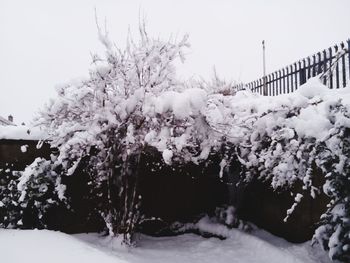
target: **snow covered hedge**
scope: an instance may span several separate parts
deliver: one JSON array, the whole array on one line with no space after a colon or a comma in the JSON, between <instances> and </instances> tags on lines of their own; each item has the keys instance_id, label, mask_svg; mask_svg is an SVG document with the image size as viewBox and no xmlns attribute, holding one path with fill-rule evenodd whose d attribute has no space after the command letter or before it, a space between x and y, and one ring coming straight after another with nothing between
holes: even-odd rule
<instances>
[{"instance_id":1,"label":"snow covered hedge","mask_svg":"<svg viewBox=\"0 0 350 263\"><path fill-rule=\"evenodd\" d=\"M263 97L259 95L243 91L234 96L211 95L209 99L207 117L211 126L220 129L220 133L225 134L236 147L236 156L246 169L244 178L247 182L254 177L270 182L273 189L291 189L295 183L302 183L303 189L308 191L314 199L322 191L331 198L327 212L321 217L320 226L315 233L314 242L320 242L329 252L330 258L344 261L348 261L350 257L350 152L349 144L350 136L350 90L329 90L315 77L301 87L295 93L276 97ZM327 181L321 190L313 184L314 170L316 168L321 169ZM302 193L294 193L295 203L286 213L286 220L303 197Z\"/></svg>"},{"instance_id":2,"label":"snow covered hedge","mask_svg":"<svg viewBox=\"0 0 350 263\"><path fill-rule=\"evenodd\" d=\"M229 91L229 85L216 79L208 83L181 82L176 75L175 60L184 58L182 50L188 46L187 39L163 42L149 37L141 27L140 41L136 42L130 40L125 50L119 50L109 40L106 34L100 33L100 38L106 49L105 57L94 56L89 78L62 86L57 90L58 98L50 102L35 121L46 129L51 145L58 148L59 154L48 161L38 160L23 173L17 187L20 192L18 201L22 202L34 195L29 193L40 191L41 187L33 187L34 178L42 178L55 195L52 200L69 203L62 180L63 176L73 176L77 167L83 165L89 176L88 183L91 196L98 212L104 220L110 235L123 234L126 242L132 242L132 236L142 216L139 212L142 198L139 194L140 156L146 147L152 147L161 153L165 164L173 166L186 163L204 164L212 153L222 156L220 177L232 161L238 159L245 168L243 178L248 183L254 177L271 182L272 189L290 189L298 181L314 197L323 190L332 200L327 211L322 217L314 239L323 244L324 248L329 250L331 259L349 260L350 251L350 181L349 164L350 90L329 90L316 78L309 81L295 93L276 97L265 97L243 90L235 94ZM321 168L327 181L321 190L313 185L313 170L315 166ZM285 221L304 196L300 193L294 193L295 203L286 213Z\"/></svg>"}]
</instances>

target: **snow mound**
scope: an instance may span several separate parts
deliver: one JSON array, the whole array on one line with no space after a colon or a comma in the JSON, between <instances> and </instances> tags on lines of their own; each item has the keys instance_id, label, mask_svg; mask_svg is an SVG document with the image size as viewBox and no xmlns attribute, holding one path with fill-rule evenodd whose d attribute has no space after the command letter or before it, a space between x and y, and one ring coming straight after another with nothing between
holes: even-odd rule
<instances>
[{"instance_id":1,"label":"snow mound","mask_svg":"<svg viewBox=\"0 0 350 263\"><path fill-rule=\"evenodd\" d=\"M310 263L318 262L325 263L330 262L325 255L318 255L309 244L294 245L260 230L253 235L236 230L225 230L219 225L211 225L203 220L200 227L212 230L218 227L217 231L227 231L230 237L225 240L214 238L205 238L192 234L187 234L178 236L157 238L141 235L138 247L128 249L120 244L120 238L101 237L97 234L80 234L72 236L58 232L42 230L0 230L0 246L2 262L11 263L29 262L44 263L80 262L89 263L101 262L106 263L112 262L117 263L122 262L139 263L156 262L181 263L188 262L195 263L218 262L216 263L237 262L281 263L279 262Z\"/></svg>"},{"instance_id":2,"label":"snow mound","mask_svg":"<svg viewBox=\"0 0 350 263\"><path fill-rule=\"evenodd\" d=\"M169 112L173 113L175 118L180 119L186 118L191 115L195 115L199 113L202 108L206 106L207 97L207 93L203 89L195 88L190 88L180 92L170 91L166 91L157 97L154 97L154 94L147 94L151 95L146 98L144 113L154 115L155 113L162 114ZM151 110L154 109L154 112Z\"/></svg>"},{"instance_id":3,"label":"snow mound","mask_svg":"<svg viewBox=\"0 0 350 263\"><path fill-rule=\"evenodd\" d=\"M5 263L18 263L22 262L33 263L44 263L48 262L52 263L75 262L93 263L97 262L110 263L119 263L128 262L104 252L103 252L87 243L79 240L71 236L58 232L43 230L6 230L0 229L0 241L1 261Z\"/></svg>"},{"instance_id":4,"label":"snow mound","mask_svg":"<svg viewBox=\"0 0 350 263\"><path fill-rule=\"evenodd\" d=\"M310 79L304 84L303 85L302 84L296 92L305 97L310 99L311 98L318 96L322 96L324 94L328 93L329 89L328 87L323 84L319 78L320 77L314 77Z\"/></svg>"}]
</instances>

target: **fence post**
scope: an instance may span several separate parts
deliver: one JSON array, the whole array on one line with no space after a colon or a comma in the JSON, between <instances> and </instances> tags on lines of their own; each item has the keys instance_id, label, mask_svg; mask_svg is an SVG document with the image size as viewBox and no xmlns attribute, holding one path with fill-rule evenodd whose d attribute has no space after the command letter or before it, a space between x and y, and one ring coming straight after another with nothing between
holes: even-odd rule
<instances>
[{"instance_id":1,"label":"fence post","mask_svg":"<svg viewBox=\"0 0 350 263\"><path fill-rule=\"evenodd\" d=\"M308 72L307 76L307 79L310 79L311 77L311 59L309 56L307 59L307 65L308 63L307 69L307 74Z\"/></svg>"},{"instance_id":2,"label":"fence post","mask_svg":"<svg viewBox=\"0 0 350 263\"><path fill-rule=\"evenodd\" d=\"M290 65L290 92L293 92L294 90L294 81L295 75L294 77L293 65Z\"/></svg>"},{"instance_id":3,"label":"fence post","mask_svg":"<svg viewBox=\"0 0 350 263\"><path fill-rule=\"evenodd\" d=\"M322 72L321 65L321 54L319 51L317 54L317 75L318 75Z\"/></svg>"},{"instance_id":4,"label":"fence post","mask_svg":"<svg viewBox=\"0 0 350 263\"><path fill-rule=\"evenodd\" d=\"M329 50L330 57L329 64L329 70L328 68L329 72L328 70L329 74L329 77L330 89L333 89L333 73L331 69L332 67L333 56L332 51L332 47L330 47Z\"/></svg>"},{"instance_id":5,"label":"fence post","mask_svg":"<svg viewBox=\"0 0 350 263\"><path fill-rule=\"evenodd\" d=\"M312 55L312 76L315 77L316 77L317 73L317 67L316 69L317 64L316 55Z\"/></svg>"},{"instance_id":6,"label":"fence post","mask_svg":"<svg viewBox=\"0 0 350 263\"><path fill-rule=\"evenodd\" d=\"M306 81L306 63L305 59L302 60L303 66L301 66L301 61L299 61L299 85L303 85Z\"/></svg>"},{"instance_id":7,"label":"fence post","mask_svg":"<svg viewBox=\"0 0 350 263\"><path fill-rule=\"evenodd\" d=\"M327 69L327 51L325 50L323 50L323 72L325 73ZM327 79L325 75L323 78L323 84L326 85L327 85Z\"/></svg>"},{"instance_id":8,"label":"fence post","mask_svg":"<svg viewBox=\"0 0 350 263\"><path fill-rule=\"evenodd\" d=\"M286 67L286 71L287 81L287 88L286 92L289 93L289 88L290 84L289 77L289 69L290 68Z\"/></svg>"},{"instance_id":9,"label":"fence post","mask_svg":"<svg viewBox=\"0 0 350 263\"><path fill-rule=\"evenodd\" d=\"M340 60L334 62L337 64L335 65L336 69L336 88L338 89L340 88L339 73L339 65L338 61ZM336 45L334 46L335 50L335 55L337 60L337 58L338 54L339 56L338 51L338 45Z\"/></svg>"},{"instance_id":10,"label":"fence post","mask_svg":"<svg viewBox=\"0 0 350 263\"><path fill-rule=\"evenodd\" d=\"M286 77L285 72L285 68L283 68L282 71L283 85L283 94L287 93L286 92L286 78L285 80Z\"/></svg>"},{"instance_id":11,"label":"fence post","mask_svg":"<svg viewBox=\"0 0 350 263\"><path fill-rule=\"evenodd\" d=\"M348 46L347 48L348 50L347 49L348 61L348 80L350 80L350 39L348 39L347 42Z\"/></svg>"},{"instance_id":12,"label":"fence post","mask_svg":"<svg viewBox=\"0 0 350 263\"><path fill-rule=\"evenodd\" d=\"M342 55L341 60L342 62L341 67L342 65L342 81L343 87L346 87L346 70L345 57L346 53L345 51ZM340 45L340 46L342 50L343 52L345 48L345 46L343 42L342 41Z\"/></svg>"},{"instance_id":13,"label":"fence post","mask_svg":"<svg viewBox=\"0 0 350 263\"><path fill-rule=\"evenodd\" d=\"M277 83L278 85L277 80L277 72L274 72L273 75L273 88L274 86L273 91L273 96L276 96L277 94L277 88L278 90Z\"/></svg>"},{"instance_id":14,"label":"fence post","mask_svg":"<svg viewBox=\"0 0 350 263\"><path fill-rule=\"evenodd\" d=\"M298 86L298 77L297 79L298 75L297 63L294 63L295 73L294 71L295 81L295 86L294 91L297 90Z\"/></svg>"}]
</instances>

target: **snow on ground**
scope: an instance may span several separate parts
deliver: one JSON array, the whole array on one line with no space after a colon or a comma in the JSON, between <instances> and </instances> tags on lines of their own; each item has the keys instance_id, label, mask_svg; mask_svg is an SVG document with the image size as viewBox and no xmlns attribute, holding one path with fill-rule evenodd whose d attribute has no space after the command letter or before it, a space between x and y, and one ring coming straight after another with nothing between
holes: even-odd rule
<instances>
[{"instance_id":1,"label":"snow on ground","mask_svg":"<svg viewBox=\"0 0 350 263\"><path fill-rule=\"evenodd\" d=\"M77 263L82 262L86 263L95 262L99 262L108 263L112 262L117 263L127 261L119 260L118 262L118 257L94 247L85 242L78 239L72 236L58 232L43 230L0 230L0 252L1 262L6 263L20 263L24 262L29 263L42 263L46 262L55 263L68 263L73 262Z\"/></svg>"},{"instance_id":2,"label":"snow on ground","mask_svg":"<svg viewBox=\"0 0 350 263\"><path fill-rule=\"evenodd\" d=\"M289 243L262 230L258 230L251 234L245 233L239 230L230 230L230 237L225 240L214 238L206 238L193 234L186 234L170 237L152 237L141 235L136 248L128 248L121 246L118 239L112 239L95 234L87 234L69 235L58 232L43 230L8 230L0 229L0 248L1 262L8 263L42 263L46 262L55 263L83 262L88 263L96 262L107 263L111 262L116 263L124 262L133 263L149 262L156 263L191 262L212 263L237 262L244 263L248 262L271 263L290 262L297 263L330 262L325 254L317 248L311 248L309 242L297 245Z\"/></svg>"}]
</instances>

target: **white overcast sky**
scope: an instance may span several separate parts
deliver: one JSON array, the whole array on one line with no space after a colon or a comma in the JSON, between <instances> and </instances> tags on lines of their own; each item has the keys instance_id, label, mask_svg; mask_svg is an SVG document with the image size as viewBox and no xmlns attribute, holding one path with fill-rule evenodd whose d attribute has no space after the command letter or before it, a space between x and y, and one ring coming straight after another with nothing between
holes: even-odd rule
<instances>
[{"instance_id":1,"label":"white overcast sky","mask_svg":"<svg viewBox=\"0 0 350 263\"><path fill-rule=\"evenodd\" d=\"M101 24L106 19L111 38L117 45L124 46L128 27L133 31L137 31L140 15L146 18L149 35L166 39L171 35L189 34L191 46L185 64L181 66L179 74L184 77L200 76L210 79L215 65L218 75L228 80L251 81L262 75L262 61L261 41L265 39L267 46L267 71L271 72L350 37L350 0L186 0L123 0L0 0L0 116L6 117L10 114L14 115L16 123L29 121L37 110L51 97L55 96L55 85L87 74L90 62L90 53L103 50L98 41L94 13L95 7Z\"/></svg>"}]
</instances>

